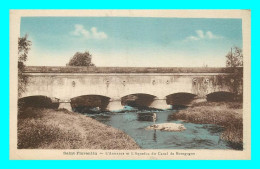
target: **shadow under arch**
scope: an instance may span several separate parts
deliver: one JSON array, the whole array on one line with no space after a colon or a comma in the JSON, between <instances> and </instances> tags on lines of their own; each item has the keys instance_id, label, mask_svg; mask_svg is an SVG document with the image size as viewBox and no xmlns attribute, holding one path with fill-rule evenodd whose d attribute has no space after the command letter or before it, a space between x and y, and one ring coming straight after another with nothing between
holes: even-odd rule
<instances>
[{"instance_id":1,"label":"shadow under arch","mask_svg":"<svg viewBox=\"0 0 260 169\"><path fill-rule=\"evenodd\" d=\"M133 93L135 94L130 94L125 96L121 98L121 104L125 106L126 105L134 107L149 107L152 103L156 97L156 96L150 94L142 93Z\"/></svg>"},{"instance_id":2,"label":"shadow under arch","mask_svg":"<svg viewBox=\"0 0 260 169\"><path fill-rule=\"evenodd\" d=\"M87 111L94 108L98 108L100 110L105 110L110 101L110 97L105 96L101 95L82 95L80 96L76 96L78 97L71 98L71 104L72 110L76 111L81 112Z\"/></svg>"},{"instance_id":3,"label":"shadow under arch","mask_svg":"<svg viewBox=\"0 0 260 169\"><path fill-rule=\"evenodd\" d=\"M191 93L181 92L177 92L179 93L174 93L166 96L166 102L168 105L172 105L174 107L182 106L186 106L190 104L194 99L197 95Z\"/></svg>"},{"instance_id":4,"label":"shadow under arch","mask_svg":"<svg viewBox=\"0 0 260 169\"><path fill-rule=\"evenodd\" d=\"M18 106L21 110L28 107L43 108L52 108L57 109L59 106L59 99L57 98L52 98L47 96L41 95L32 95L34 96L29 96L23 97L18 99Z\"/></svg>"},{"instance_id":5,"label":"shadow under arch","mask_svg":"<svg viewBox=\"0 0 260 169\"><path fill-rule=\"evenodd\" d=\"M219 91L217 92L213 92L206 95L206 97L207 101L216 102L220 102L224 101L226 102L230 102L234 101L235 97L235 94L231 92L223 91Z\"/></svg>"}]
</instances>

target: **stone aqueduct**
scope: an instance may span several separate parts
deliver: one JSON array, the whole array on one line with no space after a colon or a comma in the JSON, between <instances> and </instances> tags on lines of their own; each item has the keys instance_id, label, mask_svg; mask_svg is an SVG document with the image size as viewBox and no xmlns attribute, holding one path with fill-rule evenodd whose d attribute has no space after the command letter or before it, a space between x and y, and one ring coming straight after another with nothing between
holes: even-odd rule
<instances>
[{"instance_id":1,"label":"stone aqueduct","mask_svg":"<svg viewBox=\"0 0 260 169\"><path fill-rule=\"evenodd\" d=\"M126 96L136 94L145 94L154 96L154 101L148 106L156 108L165 108L169 107L166 102L166 98L167 96L179 93L188 93L196 95L196 98L204 98L210 93L223 91L224 92L232 92L232 85L233 81L232 77L233 71L228 68L193 68L141 67L57 67L44 67L30 66L25 69L24 73L27 77L28 83L26 87L26 91L22 94L21 98L32 96L46 96L60 102L60 107L71 108L70 102L74 97L97 95L109 98L109 103L106 107L106 109L115 110L122 108L121 99Z\"/></svg>"}]
</instances>

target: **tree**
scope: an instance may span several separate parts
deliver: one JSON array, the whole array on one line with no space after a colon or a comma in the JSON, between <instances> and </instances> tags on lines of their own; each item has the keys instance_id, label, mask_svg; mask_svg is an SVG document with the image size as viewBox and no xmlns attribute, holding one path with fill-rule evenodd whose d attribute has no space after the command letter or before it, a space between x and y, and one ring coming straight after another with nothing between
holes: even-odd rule
<instances>
[{"instance_id":1,"label":"tree","mask_svg":"<svg viewBox=\"0 0 260 169\"><path fill-rule=\"evenodd\" d=\"M231 51L227 53L229 54L226 55L226 66L229 67L243 67L243 56L242 49L238 48L239 47L235 47L232 49L231 47Z\"/></svg>"},{"instance_id":2,"label":"tree","mask_svg":"<svg viewBox=\"0 0 260 169\"><path fill-rule=\"evenodd\" d=\"M243 91L243 56L242 49L241 49L237 47L233 47L235 48L231 48L231 50L226 56L226 67L231 67L233 71L233 73L230 77L231 82L232 84L232 88L233 92L236 96L235 100L240 100L242 99Z\"/></svg>"},{"instance_id":3,"label":"tree","mask_svg":"<svg viewBox=\"0 0 260 169\"><path fill-rule=\"evenodd\" d=\"M23 73L25 66L25 62L27 61L28 53L32 44L31 41L28 40L28 36L27 34L23 37L19 37L18 40L18 97L20 97L23 92L24 92L26 88L25 89L27 82L27 77L23 75Z\"/></svg>"},{"instance_id":4,"label":"tree","mask_svg":"<svg viewBox=\"0 0 260 169\"><path fill-rule=\"evenodd\" d=\"M92 55L90 53L86 51L87 52L81 53L80 52L74 53L76 54L72 57L67 65L70 66L88 66L86 67L92 66L96 66L91 62L92 58Z\"/></svg>"}]
</instances>

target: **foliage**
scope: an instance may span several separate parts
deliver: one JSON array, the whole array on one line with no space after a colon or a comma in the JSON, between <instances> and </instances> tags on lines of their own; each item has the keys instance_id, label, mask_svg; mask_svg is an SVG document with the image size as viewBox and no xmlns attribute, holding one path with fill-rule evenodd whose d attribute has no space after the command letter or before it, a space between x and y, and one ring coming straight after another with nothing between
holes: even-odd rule
<instances>
[{"instance_id":1,"label":"foliage","mask_svg":"<svg viewBox=\"0 0 260 169\"><path fill-rule=\"evenodd\" d=\"M242 49L238 48L239 47L235 47L232 49L231 47L231 51L227 53L229 54L226 55L226 67L242 67L243 65L243 56Z\"/></svg>"},{"instance_id":2,"label":"foliage","mask_svg":"<svg viewBox=\"0 0 260 169\"><path fill-rule=\"evenodd\" d=\"M29 52L31 44L31 41L28 40L28 36L27 34L23 37L18 38L18 53L19 55L18 62L22 62L23 63L27 61L28 52Z\"/></svg>"},{"instance_id":3,"label":"foliage","mask_svg":"<svg viewBox=\"0 0 260 169\"><path fill-rule=\"evenodd\" d=\"M27 34L23 37L19 37L18 40L18 97L22 96L21 95L25 90L25 89L27 82L27 77L23 75L23 70L24 72L25 64L23 64L27 61L28 53L32 44L31 41L28 40L28 36Z\"/></svg>"},{"instance_id":4,"label":"foliage","mask_svg":"<svg viewBox=\"0 0 260 169\"><path fill-rule=\"evenodd\" d=\"M241 49L237 47L233 47L230 52L226 55L226 67L230 67L233 69L233 73L230 77L232 84L232 89L234 94L236 94L235 100L239 100L243 97L240 97L244 94L242 93L243 89L243 71L240 71L239 68L243 67L243 54L242 49Z\"/></svg>"},{"instance_id":5,"label":"foliage","mask_svg":"<svg viewBox=\"0 0 260 169\"><path fill-rule=\"evenodd\" d=\"M92 60L92 56L89 52L85 51L87 52L81 53L80 52L74 53L76 54L72 57L67 65L70 66L96 66L90 61Z\"/></svg>"}]
</instances>

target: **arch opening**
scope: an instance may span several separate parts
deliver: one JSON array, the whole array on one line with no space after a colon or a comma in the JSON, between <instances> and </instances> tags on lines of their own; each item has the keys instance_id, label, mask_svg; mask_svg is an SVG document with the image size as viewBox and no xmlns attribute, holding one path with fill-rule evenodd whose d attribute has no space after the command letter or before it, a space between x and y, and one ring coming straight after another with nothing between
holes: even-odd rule
<instances>
[{"instance_id":1,"label":"arch opening","mask_svg":"<svg viewBox=\"0 0 260 169\"><path fill-rule=\"evenodd\" d=\"M110 98L105 96L99 95L83 95L81 96L75 97L71 99L71 104L72 110L81 113L95 113L101 111L105 111L107 107L108 103L109 105Z\"/></svg>"},{"instance_id":2,"label":"arch opening","mask_svg":"<svg viewBox=\"0 0 260 169\"><path fill-rule=\"evenodd\" d=\"M124 106L128 106L135 107L140 109L141 108L148 108L152 103L156 97L156 96L148 94L142 93L134 93L136 94L132 94L122 97L121 100L121 104Z\"/></svg>"},{"instance_id":3,"label":"arch opening","mask_svg":"<svg viewBox=\"0 0 260 169\"><path fill-rule=\"evenodd\" d=\"M195 98L197 95L189 93L181 92L180 93L176 93L172 94L166 96L166 102L167 104L172 106L172 108L184 108L188 106Z\"/></svg>"},{"instance_id":4,"label":"arch opening","mask_svg":"<svg viewBox=\"0 0 260 169\"><path fill-rule=\"evenodd\" d=\"M206 96L207 101L216 102L221 102L225 101L226 102L230 102L234 101L235 97L235 94L231 92L221 91L217 92L214 92L207 95Z\"/></svg>"},{"instance_id":5,"label":"arch opening","mask_svg":"<svg viewBox=\"0 0 260 169\"><path fill-rule=\"evenodd\" d=\"M50 108L57 109L59 106L59 99L57 98L51 98L46 96L40 95L34 95L36 96L31 96L23 97L19 99L18 100L18 106L19 110L22 110L29 107L40 108Z\"/></svg>"}]
</instances>

